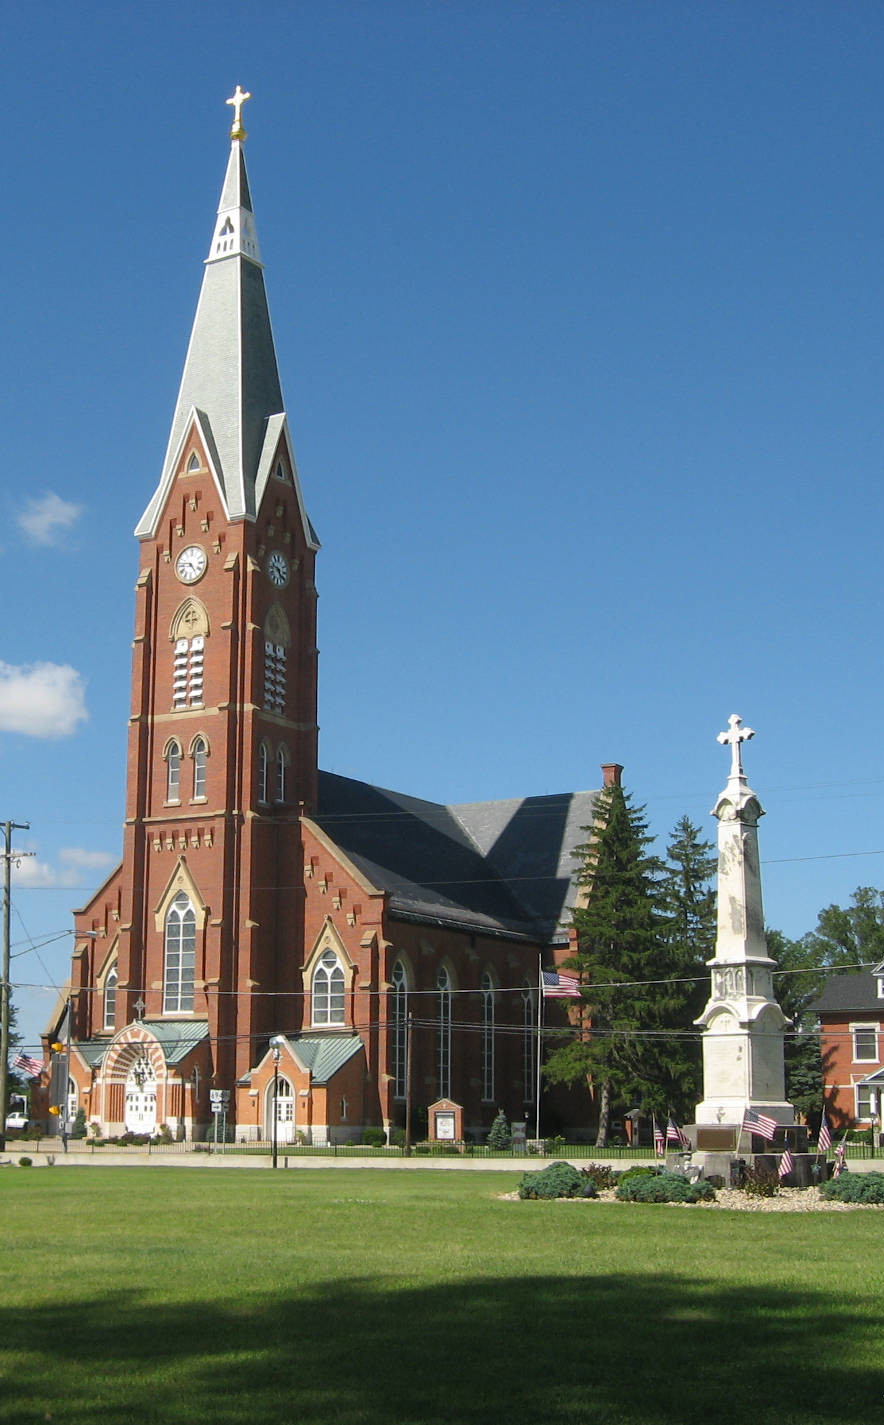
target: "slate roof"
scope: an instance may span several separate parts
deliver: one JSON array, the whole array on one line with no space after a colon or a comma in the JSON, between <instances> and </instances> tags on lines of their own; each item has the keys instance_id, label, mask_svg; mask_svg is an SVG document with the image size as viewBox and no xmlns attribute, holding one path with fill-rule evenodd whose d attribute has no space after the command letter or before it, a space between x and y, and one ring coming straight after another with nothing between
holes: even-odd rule
<instances>
[{"instance_id":1,"label":"slate roof","mask_svg":"<svg viewBox=\"0 0 884 1425\"><path fill-rule=\"evenodd\" d=\"M846 972L831 975L827 980L820 996L810 1007L811 1011L819 1015L827 1013L855 1013L884 1015L884 1000L878 995L878 976L869 972Z\"/></svg>"},{"instance_id":2,"label":"slate roof","mask_svg":"<svg viewBox=\"0 0 884 1425\"><path fill-rule=\"evenodd\" d=\"M534 941L561 942L567 938L560 925L575 897L573 849L587 838L583 829L591 823L598 791L446 806L320 771L318 811L313 819L374 886L389 893L393 917Z\"/></svg>"}]
</instances>

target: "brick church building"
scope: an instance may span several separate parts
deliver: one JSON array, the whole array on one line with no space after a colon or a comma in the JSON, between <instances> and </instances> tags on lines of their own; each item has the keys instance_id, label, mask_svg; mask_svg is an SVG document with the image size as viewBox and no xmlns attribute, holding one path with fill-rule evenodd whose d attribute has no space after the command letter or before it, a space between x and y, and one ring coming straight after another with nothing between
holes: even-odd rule
<instances>
[{"instance_id":1,"label":"brick church building","mask_svg":"<svg viewBox=\"0 0 884 1425\"><path fill-rule=\"evenodd\" d=\"M358 1141L366 1125L402 1126L408 1089L416 1136L425 1136L428 1106L443 1098L461 1106L463 1135L481 1138L499 1107L534 1130L539 970L568 956L567 913L575 894L573 848L586 840L597 792L444 806L318 770L315 560L320 545L305 508L281 389L245 161L239 99L226 172L163 467L136 530L139 549L122 861L76 917L70 989L44 1040L66 1046L53 1060L64 1076L42 1094L73 1118L79 1109L103 1135L168 1127L174 1137L201 1138L211 1131L211 1090L227 1089L237 1138L269 1138L275 1113L279 1141ZM577 1127L589 1100L543 1094L545 1131ZM621 768L608 763L603 780L617 781Z\"/></svg>"}]
</instances>

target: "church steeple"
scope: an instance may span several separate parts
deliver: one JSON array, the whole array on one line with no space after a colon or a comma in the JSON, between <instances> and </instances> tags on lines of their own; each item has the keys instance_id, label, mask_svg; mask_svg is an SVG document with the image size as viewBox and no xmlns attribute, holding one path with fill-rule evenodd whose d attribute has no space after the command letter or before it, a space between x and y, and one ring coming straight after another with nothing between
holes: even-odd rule
<instances>
[{"instance_id":1,"label":"church steeple","mask_svg":"<svg viewBox=\"0 0 884 1425\"><path fill-rule=\"evenodd\" d=\"M153 537L190 432L196 426L222 498L227 520L254 519L282 436L291 451L243 148L242 103L247 97L238 87L233 99L235 118L231 133L231 149L161 476L153 497L135 531L140 538ZM317 542L301 503L301 513L308 542L316 548Z\"/></svg>"}]
</instances>

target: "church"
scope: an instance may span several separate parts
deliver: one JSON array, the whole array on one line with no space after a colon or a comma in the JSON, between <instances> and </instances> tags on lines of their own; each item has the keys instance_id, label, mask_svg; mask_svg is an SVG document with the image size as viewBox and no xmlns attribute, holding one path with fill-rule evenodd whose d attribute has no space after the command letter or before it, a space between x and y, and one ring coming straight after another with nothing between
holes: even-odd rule
<instances>
[{"instance_id":1,"label":"church","mask_svg":"<svg viewBox=\"0 0 884 1425\"><path fill-rule=\"evenodd\" d=\"M42 1095L44 1115L54 1106L71 1123L81 1110L96 1134L167 1132L177 1139L207 1138L222 1093L236 1140L317 1143L359 1142L366 1127L401 1129L409 1106L414 1138L432 1133L431 1106L446 1103L449 1135L481 1141L499 1108L535 1131L542 976L569 955L568 913L576 895L574 848L587 841L598 791L446 806L318 770L316 560L320 545L304 502L281 388L244 150L243 93L236 88L230 152L163 466L140 520L122 861L76 916L70 984L45 1036L46 1058L57 1067ZM578 1128L589 1098L542 1093L545 1132ZM619 783L621 767L613 762L602 768L604 785Z\"/></svg>"}]
</instances>

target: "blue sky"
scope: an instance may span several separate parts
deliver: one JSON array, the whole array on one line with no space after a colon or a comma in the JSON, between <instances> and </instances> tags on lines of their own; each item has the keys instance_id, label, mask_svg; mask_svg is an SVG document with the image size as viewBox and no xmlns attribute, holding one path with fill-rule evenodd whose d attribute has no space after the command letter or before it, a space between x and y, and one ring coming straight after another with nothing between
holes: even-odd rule
<instances>
[{"instance_id":1,"label":"blue sky","mask_svg":"<svg viewBox=\"0 0 884 1425\"><path fill-rule=\"evenodd\" d=\"M795 936L859 884L884 885L880 529L884 360L884 8L877 4L481 3L219 3L4 6L5 253L0 554L5 615L0 650L0 818L31 823L14 844L37 853L17 874L13 908L15 1002L33 1044L66 972L71 906L82 903L119 856L136 544L131 533L157 481L227 154L228 94L249 88L247 156L283 382L307 506L320 535L321 761L326 768L446 802L597 787L601 761L617 760L662 839L683 812L714 834L711 808L729 765L714 737L735 711L758 731L744 761L768 814L761 828L767 920Z\"/></svg>"}]
</instances>

